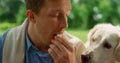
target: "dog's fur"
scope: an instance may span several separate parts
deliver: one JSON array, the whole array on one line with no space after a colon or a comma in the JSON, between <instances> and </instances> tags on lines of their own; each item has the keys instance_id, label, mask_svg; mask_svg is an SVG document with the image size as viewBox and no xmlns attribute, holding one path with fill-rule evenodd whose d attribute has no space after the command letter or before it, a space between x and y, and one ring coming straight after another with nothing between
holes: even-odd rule
<instances>
[{"instance_id":1,"label":"dog's fur","mask_svg":"<svg viewBox=\"0 0 120 63\"><path fill-rule=\"evenodd\" d=\"M120 28L118 27L116 27L110 24L100 24L96 25L93 29L92 28L88 35L88 42L87 40L88 44L87 47L87 51L86 51L81 55L84 56L82 59L83 59L83 63L120 63ZM84 57L86 57L87 59L86 61L85 58Z\"/></svg>"}]
</instances>

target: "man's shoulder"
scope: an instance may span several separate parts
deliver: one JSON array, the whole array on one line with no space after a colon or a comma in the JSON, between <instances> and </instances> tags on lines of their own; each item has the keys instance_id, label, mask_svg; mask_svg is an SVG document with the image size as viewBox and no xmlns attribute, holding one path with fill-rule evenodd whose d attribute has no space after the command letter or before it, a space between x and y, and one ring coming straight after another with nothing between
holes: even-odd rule
<instances>
[{"instance_id":1,"label":"man's shoulder","mask_svg":"<svg viewBox=\"0 0 120 63\"><path fill-rule=\"evenodd\" d=\"M3 35L0 35L0 47L1 45L1 44L3 40Z\"/></svg>"},{"instance_id":2,"label":"man's shoulder","mask_svg":"<svg viewBox=\"0 0 120 63\"><path fill-rule=\"evenodd\" d=\"M6 31L2 34L0 36L0 48L2 46L5 38L7 34L8 30Z\"/></svg>"},{"instance_id":3,"label":"man's shoulder","mask_svg":"<svg viewBox=\"0 0 120 63\"><path fill-rule=\"evenodd\" d=\"M0 35L0 63L2 63L2 54L3 50L4 40L6 36L8 31L4 32L4 33Z\"/></svg>"}]
</instances>

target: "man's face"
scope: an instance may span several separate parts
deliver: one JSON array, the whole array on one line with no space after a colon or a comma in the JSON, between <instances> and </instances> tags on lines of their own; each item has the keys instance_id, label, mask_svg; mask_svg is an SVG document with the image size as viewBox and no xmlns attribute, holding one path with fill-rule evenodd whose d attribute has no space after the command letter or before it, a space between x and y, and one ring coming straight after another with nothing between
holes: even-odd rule
<instances>
[{"instance_id":1,"label":"man's face","mask_svg":"<svg viewBox=\"0 0 120 63\"><path fill-rule=\"evenodd\" d=\"M64 32L64 29L68 27L67 18L68 15L70 10L71 10L71 7L70 0L46 0L44 5L41 9L39 14L37 16L36 14L35 20L36 18L35 27L35 32L37 36L38 37L39 37L40 42L43 42L41 43L47 46L51 43L51 39L54 39L54 36L57 36L55 35L60 34Z\"/></svg>"}]
</instances>

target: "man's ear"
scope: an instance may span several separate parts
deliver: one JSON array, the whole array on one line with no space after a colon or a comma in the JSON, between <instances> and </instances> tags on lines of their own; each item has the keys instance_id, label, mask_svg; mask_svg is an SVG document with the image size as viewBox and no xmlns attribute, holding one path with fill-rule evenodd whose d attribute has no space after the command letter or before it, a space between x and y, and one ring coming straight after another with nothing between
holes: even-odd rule
<instances>
[{"instance_id":1,"label":"man's ear","mask_svg":"<svg viewBox=\"0 0 120 63\"><path fill-rule=\"evenodd\" d=\"M28 21L35 22L36 21L35 18L35 13L31 10L27 10L26 13L28 20Z\"/></svg>"},{"instance_id":2,"label":"man's ear","mask_svg":"<svg viewBox=\"0 0 120 63\"><path fill-rule=\"evenodd\" d=\"M120 61L120 36L119 39L117 47L115 48L115 52L114 55L115 53L115 58L119 63Z\"/></svg>"}]
</instances>

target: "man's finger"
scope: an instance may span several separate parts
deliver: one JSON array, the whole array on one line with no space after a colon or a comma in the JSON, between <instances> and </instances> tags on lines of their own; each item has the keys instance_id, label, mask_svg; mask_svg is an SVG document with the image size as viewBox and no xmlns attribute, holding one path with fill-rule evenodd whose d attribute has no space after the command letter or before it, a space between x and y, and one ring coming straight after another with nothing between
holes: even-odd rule
<instances>
[{"instance_id":1,"label":"man's finger","mask_svg":"<svg viewBox=\"0 0 120 63\"><path fill-rule=\"evenodd\" d=\"M73 51L73 45L63 38L56 36L55 39L56 40L60 41L65 47L71 51Z\"/></svg>"},{"instance_id":2,"label":"man's finger","mask_svg":"<svg viewBox=\"0 0 120 63\"><path fill-rule=\"evenodd\" d=\"M62 52L63 53L67 52L67 48L62 44L61 43L61 42L53 40L52 41L52 42L55 46L56 44L56 47L60 50L60 54Z\"/></svg>"},{"instance_id":3,"label":"man's finger","mask_svg":"<svg viewBox=\"0 0 120 63\"><path fill-rule=\"evenodd\" d=\"M48 50L48 51L51 56L53 59L56 58L57 55L55 53L50 47Z\"/></svg>"}]
</instances>

